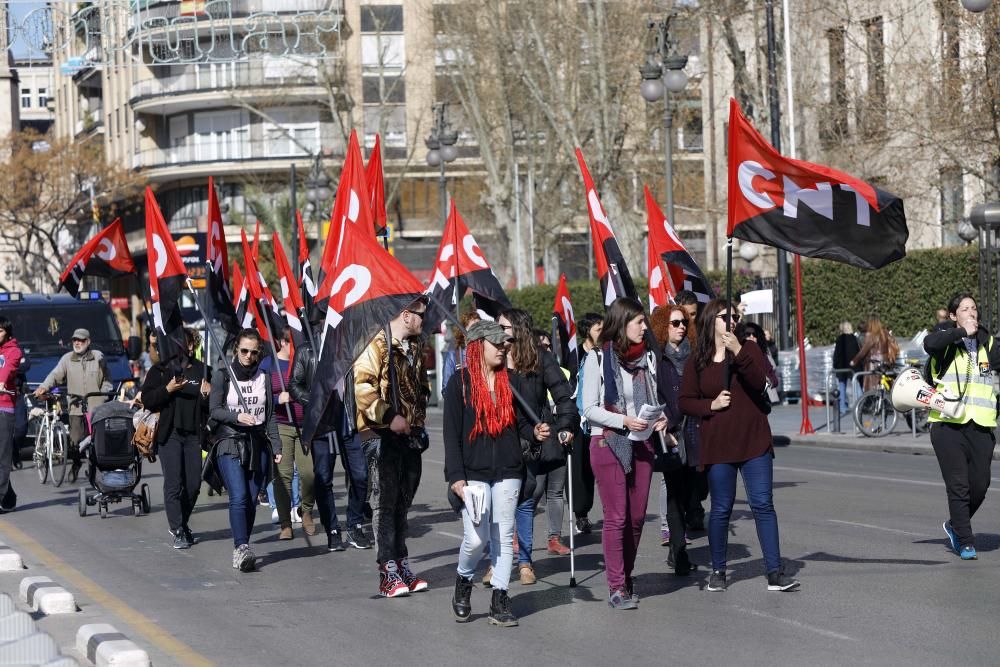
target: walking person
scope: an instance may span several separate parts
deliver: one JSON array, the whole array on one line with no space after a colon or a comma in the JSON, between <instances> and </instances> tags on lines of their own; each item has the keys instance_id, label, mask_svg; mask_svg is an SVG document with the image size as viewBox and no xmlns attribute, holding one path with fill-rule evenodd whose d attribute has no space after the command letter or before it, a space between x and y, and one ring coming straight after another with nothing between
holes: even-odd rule
<instances>
[{"instance_id":1,"label":"walking person","mask_svg":"<svg viewBox=\"0 0 1000 667\"><path fill-rule=\"evenodd\" d=\"M834 369L845 369L836 373L839 393L839 408L841 416L846 415L849 409L848 394L848 383L853 375L851 362L861 351L851 322L846 320L840 323L840 332L835 342L832 363Z\"/></svg>"},{"instance_id":2,"label":"walking person","mask_svg":"<svg viewBox=\"0 0 1000 667\"><path fill-rule=\"evenodd\" d=\"M938 390L946 389L960 398L964 410L955 417L948 417L932 409L929 416L931 441L945 484L950 516L943 526L952 549L964 560L973 560L977 558L971 520L983 502L990 484L997 420L997 392L994 375L1000 368L1000 347L978 319L978 304L970 293L954 295L948 305L948 315L953 327L937 329L924 339L924 349L930 356L929 370Z\"/></svg>"},{"instance_id":3,"label":"walking person","mask_svg":"<svg viewBox=\"0 0 1000 667\"><path fill-rule=\"evenodd\" d=\"M6 317L0 315L0 514L13 511L16 505L16 495L10 482L10 476L14 452L15 405L17 398L16 382L23 355L14 334L13 323Z\"/></svg>"},{"instance_id":4,"label":"walking person","mask_svg":"<svg viewBox=\"0 0 1000 667\"><path fill-rule=\"evenodd\" d=\"M322 416L310 449L314 474L314 492L321 523L327 536L328 550L332 552L345 551L348 544L358 549L371 549L372 543L363 530L364 516L363 510L367 491L367 467L360 441L355 435L353 410L347 408L338 394L334 391ZM294 399L305 410L309 404L311 388L316 370L316 361L311 345L307 344L296 347L291 377L288 389ZM338 519L334 493L334 466L338 452L338 441L342 446L342 464L349 477L349 485L346 516L348 529L343 531ZM345 397L353 407L353 392L348 392ZM349 373L347 383L354 377Z\"/></svg>"},{"instance_id":5,"label":"walking person","mask_svg":"<svg viewBox=\"0 0 1000 667\"><path fill-rule=\"evenodd\" d=\"M72 335L72 351L63 355L57 364L33 393L36 398L42 397L53 387L64 384L68 395L70 440L69 453L72 463L69 475L70 483L77 480L82 463L82 459L79 444L88 434L86 414L107 400L105 397L93 396L87 399L85 406L82 397L90 393L102 392L110 395L113 389L105 359L100 351L91 349L90 332L84 328L77 328Z\"/></svg>"},{"instance_id":6,"label":"walking person","mask_svg":"<svg viewBox=\"0 0 1000 667\"><path fill-rule=\"evenodd\" d=\"M589 456L590 430L589 422L582 416L583 410L582 402L583 398L582 386L585 369L583 361L591 351L598 348L598 343L603 325L603 317L596 313L588 312L583 315L578 325L578 329L583 335L581 346L581 362L578 372L575 398L578 412L581 416L580 427L573 442L572 459L573 506L576 534L590 534L594 528L588 516L593 506L595 485L595 479Z\"/></svg>"},{"instance_id":7,"label":"walking person","mask_svg":"<svg viewBox=\"0 0 1000 667\"><path fill-rule=\"evenodd\" d=\"M142 406L159 415L156 433L157 452L163 475L163 498L173 549L187 549L197 543L188 524L200 491L202 464L202 448L207 417L210 385L205 379L205 368L202 362L194 358L195 340L192 330L184 329L186 350L151 366L146 373L141 392Z\"/></svg>"},{"instance_id":8,"label":"walking person","mask_svg":"<svg viewBox=\"0 0 1000 667\"><path fill-rule=\"evenodd\" d=\"M708 468L707 474L711 497L711 505L708 529L712 568L707 591L724 591L727 583L726 573L729 524L736 493L737 472L741 474L763 553L769 591L788 591L798 587L799 583L785 574L781 563L777 517L773 503L773 456L772 435L762 401L766 400L764 361L760 348L754 344L741 345L733 330L739 319L738 313L726 300L714 299L704 308L699 318L699 338L694 352L687 362L682 376L679 406L684 414L701 417L700 463Z\"/></svg>"},{"instance_id":9,"label":"walking person","mask_svg":"<svg viewBox=\"0 0 1000 667\"><path fill-rule=\"evenodd\" d=\"M645 432L651 427L660 433L667 428L667 418L661 417L652 425L638 417L641 407L657 403L655 359L646 342L646 318L641 303L629 298L618 298L608 309L600 339L601 349L588 355L585 365L583 405L584 416L591 426L590 456L604 512L602 542L609 593L609 605L614 609L636 609L639 603L632 576L644 520L653 468L654 451L651 439L631 440L630 434Z\"/></svg>"},{"instance_id":10,"label":"walking person","mask_svg":"<svg viewBox=\"0 0 1000 667\"><path fill-rule=\"evenodd\" d=\"M463 537L460 549L452 607L458 622L467 622L471 617L471 595L474 573L487 542L498 547L498 560L491 577L492 596L488 623L505 627L519 625L512 610L508 590L513 560L513 537L516 509L524 467L519 430L506 360L506 345L513 339L498 323L481 321L469 327L467 341L467 364L451 378L444 396L443 436L445 452L445 475L451 491L462 504ZM482 494L481 511L470 511L471 501L466 495L467 490ZM537 436L543 437L549 428L540 424L533 428Z\"/></svg>"},{"instance_id":11,"label":"walking person","mask_svg":"<svg viewBox=\"0 0 1000 667\"><path fill-rule=\"evenodd\" d=\"M243 329L238 335L230 368L238 384L233 387L229 372L219 372L213 375L210 396L210 417L214 424L216 467L228 492L229 518L234 544L233 567L244 573L256 569L256 557L249 544L256 514L258 494L271 478L272 463L281 464L282 446L275 417L269 375L260 369L261 341L259 333L253 329Z\"/></svg>"},{"instance_id":12,"label":"walking person","mask_svg":"<svg viewBox=\"0 0 1000 667\"><path fill-rule=\"evenodd\" d=\"M429 442L424 427L429 390L420 336L423 317L427 307L426 297L420 297L388 324L389 341L384 330L379 333L354 364L354 387L358 425L369 465L369 488L373 510L372 525L380 577L379 595L394 598L429 589L428 582L414 574L410 568L406 543L407 515L420 481L422 468L421 454Z\"/></svg>"},{"instance_id":13,"label":"walking person","mask_svg":"<svg viewBox=\"0 0 1000 667\"><path fill-rule=\"evenodd\" d=\"M299 429L303 422L304 407L289 392L292 370L290 362L292 342L290 329L286 328L281 335L275 360L268 358L261 363L261 368L269 374L272 401L275 405L275 415L282 444L282 461L276 465L273 484L275 503L280 525L279 540L289 540L293 538L293 510L301 520L303 532L311 536L317 532L312 515L315 495L313 458L301 450ZM293 479L297 470L300 503L293 507Z\"/></svg>"},{"instance_id":14,"label":"walking person","mask_svg":"<svg viewBox=\"0 0 1000 667\"><path fill-rule=\"evenodd\" d=\"M866 321L864 342L860 350L851 360L850 365L857 368L862 366L865 371L875 371L884 365L890 367L894 365L899 354L899 347L890 331L886 329L878 316L873 315ZM878 387L880 380L875 374L864 377L864 390L868 391Z\"/></svg>"},{"instance_id":15,"label":"walking person","mask_svg":"<svg viewBox=\"0 0 1000 667\"><path fill-rule=\"evenodd\" d=\"M507 370L511 385L524 399L545 426L540 439L533 423L522 429L522 439L538 441L539 460L526 462L526 479L522 483L522 494L516 513L516 532L519 580L523 586L537 582L532 557L534 516L539 502L545 496L547 524L547 551L550 555L569 556L569 550L562 542L564 491L567 470L564 447L570 445L579 417L570 386L556 359L539 341L530 315L523 309L507 309L499 315L497 322L505 333L513 337L506 355ZM491 545L491 563L499 561L496 546ZM555 406L554 412L550 405L550 397Z\"/></svg>"}]
</instances>

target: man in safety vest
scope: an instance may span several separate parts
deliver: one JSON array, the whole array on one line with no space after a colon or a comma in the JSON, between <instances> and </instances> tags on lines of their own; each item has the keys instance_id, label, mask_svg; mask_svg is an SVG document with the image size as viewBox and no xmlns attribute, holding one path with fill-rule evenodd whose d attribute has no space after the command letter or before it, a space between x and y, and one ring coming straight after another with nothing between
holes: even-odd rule
<instances>
[{"instance_id":1,"label":"man in safety vest","mask_svg":"<svg viewBox=\"0 0 1000 667\"><path fill-rule=\"evenodd\" d=\"M990 471L995 445L995 429L997 425L997 389L994 382L996 373L1000 368L1000 348L986 329L979 325L977 302L971 294L963 293L953 296L948 305L948 316L954 326L930 333L924 340L924 349L930 356L930 371L938 390L946 389L959 398L963 407L953 419L933 409L929 416L931 441L946 485L950 517L943 525L952 549L964 560L977 559L971 523L971 518L983 502L990 483Z\"/></svg>"}]
</instances>

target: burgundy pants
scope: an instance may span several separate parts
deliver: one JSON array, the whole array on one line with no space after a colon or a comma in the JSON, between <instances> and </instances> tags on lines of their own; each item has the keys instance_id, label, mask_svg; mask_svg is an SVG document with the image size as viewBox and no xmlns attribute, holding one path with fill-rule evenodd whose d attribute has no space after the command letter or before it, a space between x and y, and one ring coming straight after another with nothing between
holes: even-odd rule
<instances>
[{"instance_id":1,"label":"burgundy pants","mask_svg":"<svg viewBox=\"0 0 1000 667\"><path fill-rule=\"evenodd\" d=\"M654 453L649 441L633 444L633 470L627 475L612 451L604 442L602 436L594 436L590 444L590 459L603 508L603 521L602 542L608 586L611 591L625 588L626 579L631 578L643 526L653 470Z\"/></svg>"}]
</instances>

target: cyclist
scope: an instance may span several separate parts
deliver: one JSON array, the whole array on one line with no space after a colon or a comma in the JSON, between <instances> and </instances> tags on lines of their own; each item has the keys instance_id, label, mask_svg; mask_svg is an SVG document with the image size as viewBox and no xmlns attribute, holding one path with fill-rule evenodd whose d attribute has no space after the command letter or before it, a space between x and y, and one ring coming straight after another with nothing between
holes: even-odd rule
<instances>
[{"instance_id":1,"label":"cyclist","mask_svg":"<svg viewBox=\"0 0 1000 667\"><path fill-rule=\"evenodd\" d=\"M76 482L82 464L79 443L88 435L85 414L106 401L105 397L95 396L88 399L85 407L81 398L89 393L101 392L110 394L113 389L108 369L103 354L99 351L90 349L90 332L84 328L77 328L72 335L73 352L67 352L32 394L37 398L43 397L53 386L65 384L70 398L69 403L70 455L73 461L70 473L70 482Z\"/></svg>"},{"instance_id":2,"label":"cyclist","mask_svg":"<svg viewBox=\"0 0 1000 667\"><path fill-rule=\"evenodd\" d=\"M956 418L950 418L933 409L929 414L931 441L945 482L950 517L943 526L953 550L965 561L977 558L970 520L984 500L990 481L990 470L995 444L994 430L997 426L997 390L994 384L994 374L1000 367L1000 350L985 327L979 325L977 301L970 293L954 295L948 305L948 315L954 326L931 333L924 339L924 349L930 356L930 371L939 391L945 387L961 399L963 410Z\"/></svg>"},{"instance_id":3,"label":"cyclist","mask_svg":"<svg viewBox=\"0 0 1000 667\"><path fill-rule=\"evenodd\" d=\"M18 370L23 355L13 334L13 324L8 318L0 316L0 513L12 511L16 503L16 497L9 481L12 462L12 450L14 442L15 404L16 394L15 383Z\"/></svg>"}]
</instances>

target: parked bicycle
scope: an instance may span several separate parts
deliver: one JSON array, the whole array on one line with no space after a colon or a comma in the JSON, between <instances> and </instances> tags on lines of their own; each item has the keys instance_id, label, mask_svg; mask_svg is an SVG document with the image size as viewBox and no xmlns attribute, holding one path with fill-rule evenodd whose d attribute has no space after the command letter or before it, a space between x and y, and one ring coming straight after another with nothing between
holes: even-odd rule
<instances>
[{"instance_id":1,"label":"parked bicycle","mask_svg":"<svg viewBox=\"0 0 1000 667\"><path fill-rule=\"evenodd\" d=\"M894 407L891 400L891 386L898 373L898 368L882 364L873 371L879 375L879 383L877 387L862 394L854 406L853 414L855 423L860 432L867 437L882 437L890 433L895 428L899 413ZM916 431L927 431L928 425L929 409L919 409L902 413L908 425L912 428L912 419L916 416ZM905 364L919 368L920 360L907 359Z\"/></svg>"},{"instance_id":2,"label":"parked bicycle","mask_svg":"<svg viewBox=\"0 0 1000 667\"><path fill-rule=\"evenodd\" d=\"M57 391L36 398L29 394L23 396L29 411L29 418L38 421L35 439L35 450L33 456L33 461L41 484L45 484L50 478L54 487L59 487L64 481L68 456L69 430L62 420L61 398Z\"/></svg>"}]
</instances>

